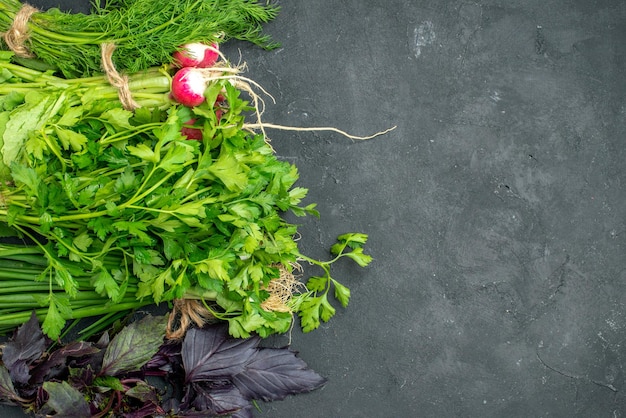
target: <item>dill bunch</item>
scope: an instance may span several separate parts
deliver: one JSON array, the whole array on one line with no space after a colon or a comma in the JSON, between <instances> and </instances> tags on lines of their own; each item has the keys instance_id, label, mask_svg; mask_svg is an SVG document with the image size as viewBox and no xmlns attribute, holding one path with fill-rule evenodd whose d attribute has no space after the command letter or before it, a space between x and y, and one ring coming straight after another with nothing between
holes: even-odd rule
<instances>
[{"instance_id":1,"label":"dill bunch","mask_svg":"<svg viewBox=\"0 0 626 418\"><path fill-rule=\"evenodd\" d=\"M90 14L64 12L57 9L34 12L27 20L27 35L23 46L35 57L68 78L87 77L101 72L100 44L105 43L115 43L116 49L113 60L117 69L134 73L155 66L171 62L171 54L182 45L191 42L220 42L230 39L236 39L253 43L267 49L275 48L277 44L267 35L263 33L263 25L276 17L279 6L248 0L109 0L102 4L94 3ZM0 0L0 32L5 33L10 30L23 4L18 0ZM9 49L8 44L3 42L3 49Z\"/></svg>"}]
</instances>

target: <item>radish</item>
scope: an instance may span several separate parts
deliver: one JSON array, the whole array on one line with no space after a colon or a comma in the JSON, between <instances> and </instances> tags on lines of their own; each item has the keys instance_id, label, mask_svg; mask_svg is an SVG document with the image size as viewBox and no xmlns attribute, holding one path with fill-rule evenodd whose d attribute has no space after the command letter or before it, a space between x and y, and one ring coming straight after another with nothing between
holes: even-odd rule
<instances>
[{"instance_id":1,"label":"radish","mask_svg":"<svg viewBox=\"0 0 626 418\"><path fill-rule=\"evenodd\" d=\"M181 134L185 136L187 140L203 140L203 131L201 127L193 127L198 120L194 118L191 118L187 121L186 121L181 129ZM226 105L226 99L219 93L215 102L214 106L217 123L219 123L225 111L221 108Z\"/></svg>"},{"instance_id":2,"label":"radish","mask_svg":"<svg viewBox=\"0 0 626 418\"><path fill-rule=\"evenodd\" d=\"M222 117L225 112L224 108L226 107L226 101L225 97L221 94L218 94L216 100L214 104L215 113L217 120L218 124L219 123Z\"/></svg>"},{"instance_id":3,"label":"radish","mask_svg":"<svg viewBox=\"0 0 626 418\"><path fill-rule=\"evenodd\" d=\"M205 101L204 93L207 86L207 82L203 73L200 69L193 67L184 67L176 72L172 79L171 93L171 97L179 103L189 107L199 106L201 104Z\"/></svg>"},{"instance_id":4,"label":"radish","mask_svg":"<svg viewBox=\"0 0 626 418\"><path fill-rule=\"evenodd\" d=\"M179 67L198 67L203 68L212 67L217 61L219 57L219 48L217 43L215 43L208 45L201 43L190 43L185 45L173 53L174 63Z\"/></svg>"},{"instance_id":5,"label":"radish","mask_svg":"<svg viewBox=\"0 0 626 418\"><path fill-rule=\"evenodd\" d=\"M197 120L192 118L187 121L184 125L181 130L181 134L187 137L188 140L203 140L203 134L202 129L191 127Z\"/></svg>"}]
</instances>

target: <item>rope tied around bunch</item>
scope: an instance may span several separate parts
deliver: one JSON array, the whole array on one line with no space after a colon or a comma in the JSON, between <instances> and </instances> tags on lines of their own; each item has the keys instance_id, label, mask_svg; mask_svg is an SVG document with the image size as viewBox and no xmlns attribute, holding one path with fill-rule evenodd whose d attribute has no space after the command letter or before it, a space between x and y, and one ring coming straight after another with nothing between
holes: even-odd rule
<instances>
[{"instance_id":1,"label":"rope tied around bunch","mask_svg":"<svg viewBox=\"0 0 626 418\"><path fill-rule=\"evenodd\" d=\"M172 340L182 339L191 325L201 328L209 322L214 317L204 305L202 301L191 299L176 299L173 303L173 307L169 315L166 331L166 338Z\"/></svg>"},{"instance_id":2,"label":"rope tied around bunch","mask_svg":"<svg viewBox=\"0 0 626 418\"><path fill-rule=\"evenodd\" d=\"M3 36L5 42L11 51L12 51L18 56L24 58L31 58L34 56L26 46L26 43L30 37L28 23L32 15L40 10L28 4L24 4L16 14L13 21L9 29Z\"/></svg>"},{"instance_id":3,"label":"rope tied around bunch","mask_svg":"<svg viewBox=\"0 0 626 418\"><path fill-rule=\"evenodd\" d=\"M133 111L141 106L133 99L128 80L128 76L120 74L113 63L112 56L116 48L115 44L111 43L101 43L101 50L102 68L110 84L118 90L118 95L124 109L131 111Z\"/></svg>"}]
</instances>

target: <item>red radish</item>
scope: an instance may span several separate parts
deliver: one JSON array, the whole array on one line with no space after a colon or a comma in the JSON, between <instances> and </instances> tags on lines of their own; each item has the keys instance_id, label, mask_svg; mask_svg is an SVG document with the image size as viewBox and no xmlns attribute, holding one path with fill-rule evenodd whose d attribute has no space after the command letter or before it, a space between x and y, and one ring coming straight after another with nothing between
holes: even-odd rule
<instances>
[{"instance_id":1,"label":"red radish","mask_svg":"<svg viewBox=\"0 0 626 418\"><path fill-rule=\"evenodd\" d=\"M201 70L194 67L186 67L177 71L172 79L171 94L172 98L179 103L189 107L199 106L201 104L205 101L204 93L206 89L207 85L204 75Z\"/></svg>"},{"instance_id":2,"label":"red radish","mask_svg":"<svg viewBox=\"0 0 626 418\"><path fill-rule=\"evenodd\" d=\"M227 105L226 104L226 100L225 98L222 94L218 94L216 100L214 104L216 119L217 117L217 122L219 123L222 117L225 112L222 108Z\"/></svg>"},{"instance_id":3,"label":"red radish","mask_svg":"<svg viewBox=\"0 0 626 418\"><path fill-rule=\"evenodd\" d=\"M217 42L210 45L211 46L201 43L190 43L183 46L178 50L173 53L174 63L180 67L198 67L202 68L211 67L216 63L219 58L219 48Z\"/></svg>"},{"instance_id":4,"label":"red radish","mask_svg":"<svg viewBox=\"0 0 626 418\"><path fill-rule=\"evenodd\" d=\"M203 134L201 129L197 128L191 127L196 121L196 119L190 119L185 123L185 127L184 125L181 130L181 134L187 137L188 140L202 140L203 138Z\"/></svg>"}]
</instances>

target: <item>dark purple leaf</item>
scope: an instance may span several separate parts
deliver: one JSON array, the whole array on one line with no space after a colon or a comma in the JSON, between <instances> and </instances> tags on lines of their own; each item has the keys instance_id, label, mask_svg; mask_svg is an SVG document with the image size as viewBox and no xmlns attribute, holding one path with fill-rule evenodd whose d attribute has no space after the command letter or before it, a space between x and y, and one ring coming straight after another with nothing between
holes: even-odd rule
<instances>
[{"instance_id":1,"label":"dark purple leaf","mask_svg":"<svg viewBox=\"0 0 626 418\"><path fill-rule=\"evenodd\" d=\"M67 364L69 368L80 369L89 368L94 374L98 374L102 366L105 352L104 348L99 351L91 355L75 358L68 358Z\"/></svg>"},{"instance_id":2,"label":"dark purple leaf","mask_svg":"<svg viewBox=\"0 0 626 418\"><path fill-rule=\"evenodd\" d=\"M44 382L43 387L50 397L46 403L47 407L55 411L57 416L67 418L82 418L92 416L88 403L79 391L64 381L60 383L56 382Z\"/></svg>"},{"instance_id":3,"label":"dark purple leaf","mask_svg":"<svg viewBox=\"0 0 626 418\"><path fill-rule=\"evenodd\" d=\"M205 411L205 412L219 415L232 413L249 406L250 402L248 399L244 398L237 388L231 384L218 387L212 387L201 384L193 384L195 396L192 406L196 411Z\"/></svg>"},{"instance_id":4,"label":"dark purple leaf","mask_svg":"<svg viewBox=\"0 0 626 418\"><path fill-rule=\"evenodd\" d=\"M70 380L74 386L79 387L89 387L93 385L96 378L96 374L93 370L90 365L86 365L88 366L77 368L70 368Z\"/></svg>"},{"instance_id":5,"label":"dark purple leaf","mask_svg":"<svg viewBox=\"0 0 626 418\"><path fill-rule=\"evenodd\" d=\"M100 337L97 342L94 343L94 346L100 350L100 351L89 356L78 358L73 358L68 362L68 366L72 368L88 368L96 374L99 373L102 366L105 353L105 350L110 342L110 337L108 331L105 331Z\"/></svg>"},{"instance_id":6,"label":"dark purple leaf","mask_svg":"<svg viewBox=\"0 0 626 418\"><path fill-rule=\"evenodd\" d=\"M18 403L22 400L18 394L15 389L8 370L5 366L0 364L0 401L8 403Z\"/></svg>"},{"instance_id":7,"label":"dark purple leaf","mask_svg":"<svg viewBox=\"0 0 626 418\"><path fill-rule=\"evenodd\" d=\"M143 381L138 381L135 386L127 390L125 394L127 397L136 399L140 401L142 405L138 407L125 408L130 410L123 415L124 418L142 418L160 416L164 416L165 412L159 405L159 396L155 387Z\"/></svg>"},{"instance_id":8,"label":"dark purple leaf","mask_svg":"<svg viewBox=\"0 0 626 418\"><path fill-rule=\"evenodd\" d=\"M49 380L62 374L67 370L67 362L68 358L74 358L92 355L101 351L88 342L76 341L69 344L55 351L44 361L36 365L31 371L31 377L29 382L31 385L40 384L45 380Z\"/></svg>"},{"instance_id":9,"label":"dark purple leaf","mask_svg":"<svg viewBox=\"0 0 626 418\"><path fill-rule=\"evenodd\" d=\"M224 415L220 415L212 413L207 413L206 411L186 410L174 415L177 417L186 417L209 418L224 417ZM229 418L232 416L228 415Z\"/></svg>"},{"instance_id":10,"label":"dark purple leaf","mask_svg":"<svg viewBox=\"0 0 626 418\"><path fill-rule=\"evenodd\" d=\"M173 416L172 414L180 410L180 400L176 397L169 397L162 402L161 406L163 410Z\"/></svg>"},{"instance_id":11,"label":"dark purple leaf","mask_svg":"<svg viewBox=\"0 0 626 418\"><path fill-rule=\"evenodd\" d=\"M251 404L248 405L248 406L237 411L230 415L229 418L254 418L254 413L255 407Z\"/></svg>"},{"instance_id":12,"label":"dark purple leaf","mask_svg":"<svg viewBox=\"0 0 626 418\"><path fill-rule=\"evenodd\" d=\"M146 383L147 382L140 381L133 387L127 390L125 393L128 396L139 400L144 403L158 404L158 397L157 393L156 388Z\"/></svg>"},{"instance_id":13,"label":"dark purple leaf","mask_svg":"<svg viewBox=\"0 0 626 418\"><path fill-rule=\"evenodd\" d=\"M277 349L273 348L263 348L258 350L246 365L244 370L233 377L233 382L247 399L258 399L266 401L281 400L290 395L308 392L317 389L325 384L326 380L308 367L303 360L297 357L297 353L286 348Z\"/></svg>"},{"instance_id":14,"label":"dark purple leaf","mask_svg":"<svg viewBox=\"0 0 626 418\"><path fill-rule=\"evenodd\" d=\"M105 331L100 337L96 343L95 342L96 347L103 349L107 347L110 342L110 336L108 331Z\"/></svg>"},{"instance_id":15,"label":"dark purple leaf","mask_svg":"<svg viewBox=\"0 0 626 418\"><path fill-rule=\"evenodd\" d=\"M42 408L42 404L43 405L48 401L49 397L47 392L43 389L43 385L38 387L37 388L34 402L35 408Z\"/></svg>"},{"instance_id":16,"label":"dark purple leaf","mask_svg":"<svg viewBox=\"0 0 626 418\"><path fill-rule=\"evenodd\" d=\"M129 412L123 414L123 418L143 418L159 416L163 415L160 410L158 406L153 404L147 404L142 407Z\"/></svg>"},{"instance_id":17,"label":"dark purple leaf","mask_svg":"<svg viewBox=\"0 0 626 418\"><path fill-rule=\"evenodd\" d=\"M26 384L30 378L29 367L33 362L41 357L44 352L46 343L37 318L34 312L26 323L19 327L13 339L6 344L2 353L2 360L7 368L14 383Z\"/></svg>"},{"instance_id":18,"label":"dark purple leaf","mask_svg":"<svg viewBox=\"0 0 626 418\"><path fill-rule=\"evenodd\" d=\"M171 373L179 370L181 366L181 343L169 341L163 344L162 344L157 353L145 364L143 368L146 373L149 374L154 371L161 371Z\"/></svg>"},{"instance_id":19,"label":"dark purple leaf","mask_svg":"<svg viewBox=\"0 0 626 418\"><path fill-rule=\"evenodd\" d=\"M186 375L185 382L189 383L226 377L228 378L243 371L245 365L254 354L260 341L259 337L254 337L247 339L235 339L228 336L227 326L210 326L202 329L193 328L188 330L182 345L182 359Z\"/></svg>"},{"instance_id":20,"label":"dark purple leaf","mask_svg":"<svg viewBox=\"0 0 626 418\"><path fill-rule=\"evenodd\" d=\"M101 370L101 374L112 376L128 372L137 371L148 362L157 351L163 342L165 334L167 318L166 316L147 316L142 319L127 326L114 337L109 344L105 352Z\"/></svg>"},{"instance_id":21,"label":"dark purple leaf","mask_svg":"<svg viewBox=\"0 0 626 418\"><path fill-rule=\"evenodd\" d=\"M241 418L246 417L252 418L251 414L247 415L243 411L247 411L251 412L251 402L243 397L236 387L231 384L215 387L209 384L197 383L193 383L187 386L187 392L186 397L183 401L176 410L175 416L180 417L212 417L225 416L232 417L234 413Z\"/></svg>"}]
</instances>

